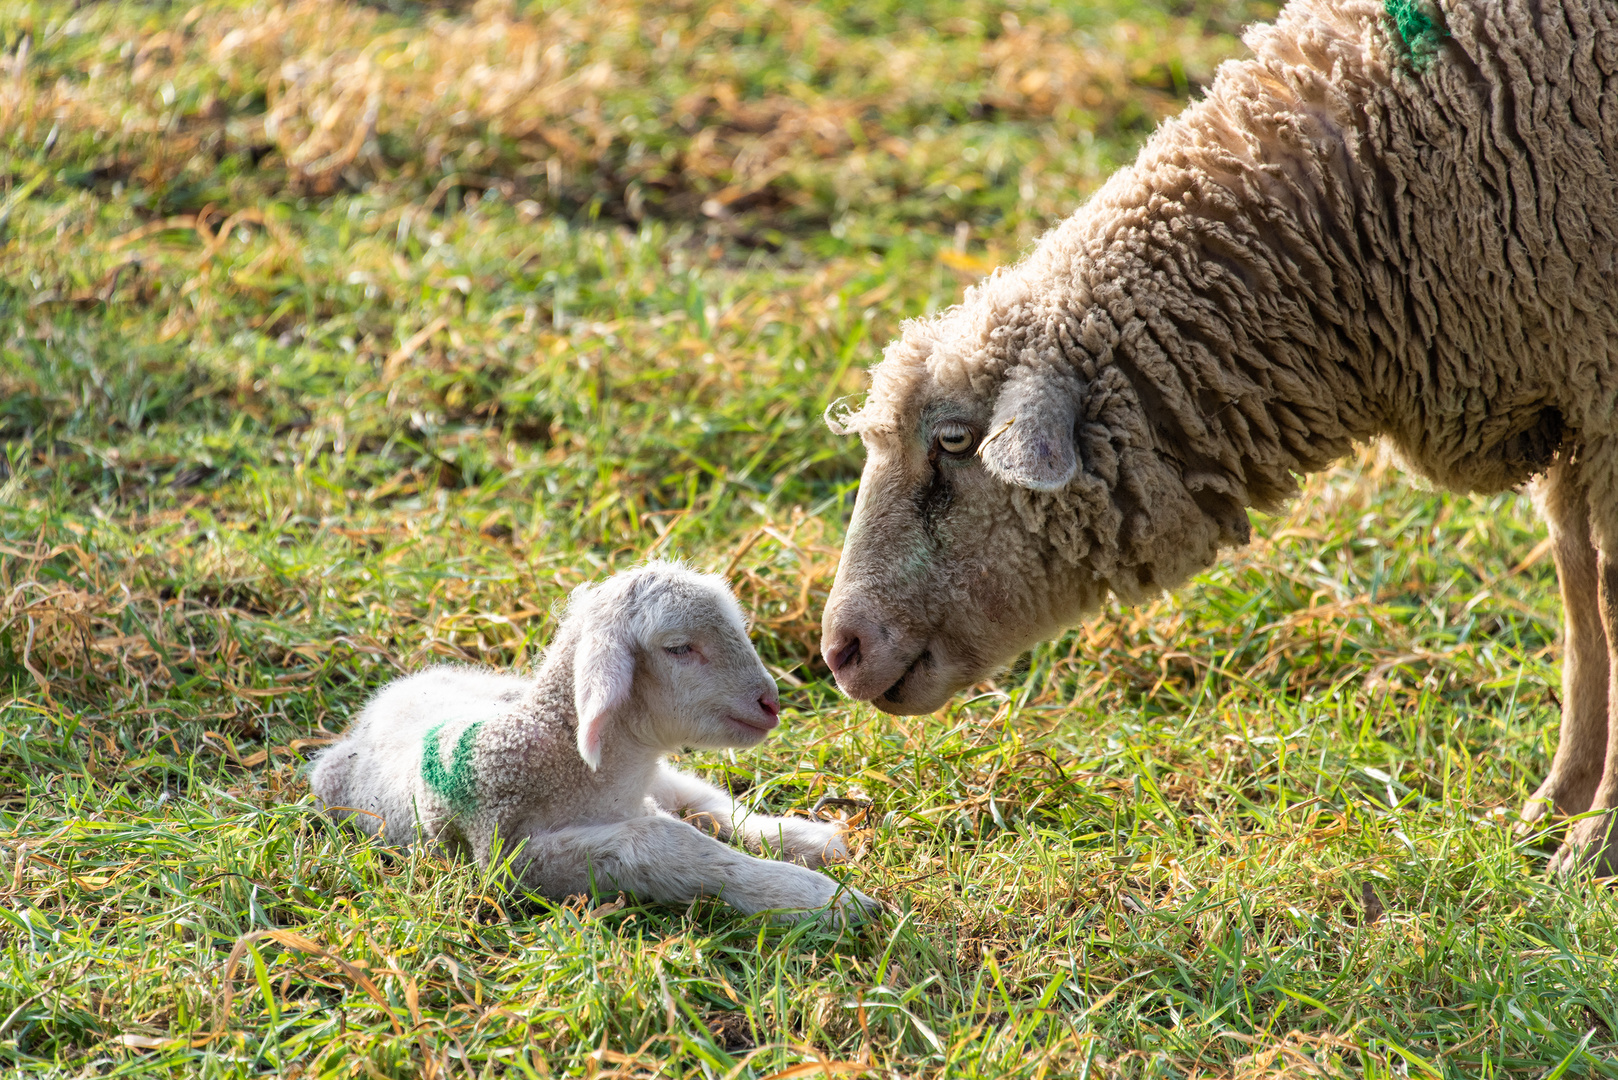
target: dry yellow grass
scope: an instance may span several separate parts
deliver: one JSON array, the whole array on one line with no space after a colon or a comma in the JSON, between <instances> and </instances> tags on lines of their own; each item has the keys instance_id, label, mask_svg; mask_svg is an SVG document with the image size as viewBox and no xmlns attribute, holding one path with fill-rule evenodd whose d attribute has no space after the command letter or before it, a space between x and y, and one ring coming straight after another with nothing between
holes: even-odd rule
<instances>
[{"instance_id":1,"label":"dry yellow grass","mask_svg":"<svg viewBox=\"0 0 1618 1080\"><path fill-rule=\"evenodd\" d=\"M111 25L92 9L73 17L66 31L108 30L69 78L20 49L0 90L0 123L18 145L87 134L102 150L101 168L150 186L207 169L227 153L275 154L293 190L319 194L402 178L480 190L492 185L555 205L607 204L622 217L705 215L723 221L748 210L756 225L820 218L863 197L893 198L932 181L959 146L916 123L941 107L990 124L1039 124L1047 139L1082 138L1123 125L1138 130L1170 112L1229 46L1185 20L1084 27L1054 12L946 19L943 36L921 30L877 39L852 33L825 9L777 0L747 4L674 4L651 9L623 0L516 15L510 3L484 1L461 13L428 13L424 27L357 5L300 0L291 4L198 6L175 22L157 19ZM990 173L1018 169L1002 147L984 151ZM949 170L954 184L973 184L974 170ZM1034 201L1042 182L1028 180L1023 201ZM1056 163L1038 150L1032 168Z\"/></svg>"}]
</instances>

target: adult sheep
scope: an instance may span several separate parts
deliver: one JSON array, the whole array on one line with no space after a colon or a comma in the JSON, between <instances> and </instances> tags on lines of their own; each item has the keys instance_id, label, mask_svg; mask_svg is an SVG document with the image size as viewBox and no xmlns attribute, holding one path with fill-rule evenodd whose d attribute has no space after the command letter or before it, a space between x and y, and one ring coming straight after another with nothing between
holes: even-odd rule
<instances>
[{"instance_id":1,"label":"adult sheep","mask_svg":"<svg viewBox=\"0 0 1618 1080\"><path fill-rule=\"evenodd\" d=\"M1453 491L1498 492L1538 478L1537 499L1550 525L1566 611L1562 742L1524 817L1618 807L1618 723L1608 723L1618 643L1618 3L1597 0L1296 0L1245 37L1253 57L1223 64L1206 96L1157 130L1138 157L1016 265L969 290L961 306L907 326L876 367L864 407L830 422L863 437L868 456L841 564L824 616L822 650L844 692L894 714L926 713L1034 643L1073 625L1111 593L1128 602L1173 587L1249 536L1246 507L1273 509L1295 493L1297 476L1332 465L1357 442L1386 437L1416 470ZM1612 811L1577 823L1553 865L1618 872Z\"/></svg>"}]
</instances>

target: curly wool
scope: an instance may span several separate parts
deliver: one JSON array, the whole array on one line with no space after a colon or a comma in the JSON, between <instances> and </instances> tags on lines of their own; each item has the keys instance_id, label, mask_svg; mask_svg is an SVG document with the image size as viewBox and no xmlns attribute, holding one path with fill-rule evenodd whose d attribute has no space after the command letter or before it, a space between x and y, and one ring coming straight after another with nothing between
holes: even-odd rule
<instances>
[{"instance_id":1,"label":"curly wool","mask_svg":"<svg viewBox=\"0 0 1618 1080\"><path fill-rule=\"evenodd\" d=\"M1618 509L1618 415L1618 74L1618 6L1604 0L1444 2L1425 30L1402 16L1421 12L1402 0L1296 0L1245 37L1254 57L1223 64L1206 98L1160 128L1137 158L1015 266L970 290L962 305L931 321L910 324L875 371L870 399L847 426L865 431L899 423L904 399L920 378L986 401L1020 371L1045 370L1079 382L1078 475L1058 492L1018 491L1017 512L1057 557L1129 600L1174 584L1214 560L1218 547L1247 539L1245 507L1272 508L1296 492L1296 478L1340 459L1355 442L1386 436L1412 467L1448 489L1491 492L1519 486L1575 440L1603 462L1587 470L1593 504ZM1432 62L1413 65L1400 28L1418 35ZM1618 536L1618 519L1594 524Z\"/></svg>"}]
</instances>

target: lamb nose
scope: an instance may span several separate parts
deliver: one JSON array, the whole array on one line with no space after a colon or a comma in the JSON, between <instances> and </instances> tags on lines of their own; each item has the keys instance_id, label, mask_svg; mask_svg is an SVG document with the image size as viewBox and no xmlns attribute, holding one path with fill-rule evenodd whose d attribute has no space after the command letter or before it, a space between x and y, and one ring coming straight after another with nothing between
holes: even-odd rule
<instances>
[{"instance_id":1,"label":"lamb nose","mask_svg":"<svg viewBox=\"0 0 1618 1080\"><path fill-rule=\"evenodd\" d=\"M773 719L779 716L780 708L778 699L768 696L762 696L757 700L760 707Z\"/></svg>"},{"instance_id":2,"label":"lamb nose","mask_svg":"<svg viewBox=\"0 0 1618 1080\"><path fill-rule=\"evenodd\" d=\"M827 659L834 673L839 672L852 664L858 663L860 659L861 640L856 635L840 648L834 649Z\"/></svg>"}]
</instances>

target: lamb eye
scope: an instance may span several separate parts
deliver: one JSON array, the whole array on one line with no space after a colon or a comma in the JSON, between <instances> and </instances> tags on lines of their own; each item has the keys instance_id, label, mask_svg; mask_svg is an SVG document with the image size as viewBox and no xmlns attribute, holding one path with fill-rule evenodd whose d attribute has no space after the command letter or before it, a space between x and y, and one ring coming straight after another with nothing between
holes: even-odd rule
<instances>
[{"instance_id":1,"label":"lamb eye","mask_svg":"<svg viewBox=\"0 0 1618 1080\"><path fill-rule=\"evenodd\" d=\"M674 656L684 656L691 652L691 645L687 644L672 646L665 646L664 652Z\"/></svg>"},{"instance_id":2,"label":"lamb eye","mask_svg":"<svg viewBox=\"0 0 1618 1080\"><path fill-rule=\"evenodd\" d=\"M976 444L976 432L965 424L957 422L948 422L940 425L935 434L935 443L940 450L952 456L961 456L970 452Z\"/></svg>"}]
</instances>

